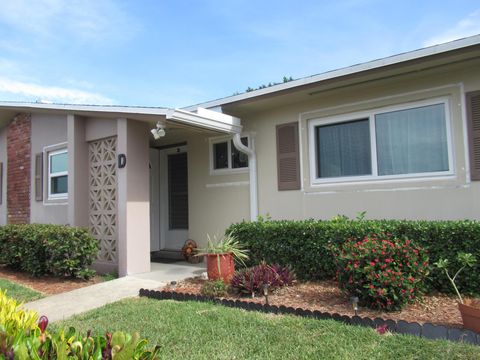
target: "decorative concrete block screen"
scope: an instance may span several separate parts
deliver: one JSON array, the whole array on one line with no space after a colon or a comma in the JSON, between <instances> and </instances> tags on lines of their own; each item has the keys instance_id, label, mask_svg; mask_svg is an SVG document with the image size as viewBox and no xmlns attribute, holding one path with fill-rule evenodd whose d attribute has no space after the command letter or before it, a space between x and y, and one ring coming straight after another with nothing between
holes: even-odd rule
<instances>
[{"instance_id":1,"label":"decorative concrete block screen","mask_svg":"<svg viewBox=\"0 0 480 360\"><path fill-rule=\"evenodd\" d=\"M89 145L89 224L90 230L93 236L100 241L101 247L98 257L99 263L117 264L117 185L116 162L116 137L112 137L92 142Z\"/></svg>"}]
</instances>

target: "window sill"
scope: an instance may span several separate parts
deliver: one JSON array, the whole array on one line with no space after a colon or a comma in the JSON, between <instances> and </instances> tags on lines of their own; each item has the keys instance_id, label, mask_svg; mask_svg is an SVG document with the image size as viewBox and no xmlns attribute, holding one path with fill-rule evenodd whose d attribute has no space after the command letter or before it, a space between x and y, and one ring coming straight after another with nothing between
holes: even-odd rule
<instances>
[{"instance_id":1,"label":"window sill","mask_svg":"<svg viewBox=\"0 0 480 360\"><path fill-rule=\"evenodd\" d=\"M248 173L249 169L249 167L244 167L246 168L229 169L213 170L211 168L210 173L211 176L224 175L231 175Z\"/></svg>"},{"instance_id":2,"label":"window sill","mask_svg":"<svg viewBox=\"0 0 480 360\"><path fill-rule=\"evenodd\" d=\"M409 184L417 182L424 183L424 182L441 181L449 181L457 179L455 172L442 172L444 173L439 173L427 175L423 174L414 174L410 176L396 176L374 177L353 177L349 179L343 178L326 179L323 181L311 180L310 185L311 189L316 189L328 187L334 187L339 186L343 187L354 186L385 185L392 184L396 185L401 184Z\"/></svg>"},{"instance_id":3,"label":"window sill","mask_svg":"<svg viewBox=\"0 0 480 360\"><path fill-rule=\"evenodd\" d=\"M68 205L68 196L64 196L66 197L53 197L55 198L50 197L45 199L43 203L45 205Z\"/></svg>"}]
</instances>

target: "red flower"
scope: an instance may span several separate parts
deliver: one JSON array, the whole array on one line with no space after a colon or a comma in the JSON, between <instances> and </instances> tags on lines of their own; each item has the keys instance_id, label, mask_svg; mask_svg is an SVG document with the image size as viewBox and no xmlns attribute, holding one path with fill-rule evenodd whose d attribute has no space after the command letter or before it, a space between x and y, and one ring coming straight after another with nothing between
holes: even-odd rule
<instances>
[{"instance_id":1,"label":"red flower","mask_svg":"<svg viewBox=\"0 0 480 360\"><path fill-rule=\"evenodd\" d=\"M385 325L377 326L376 328L376 332L381 335L385 334L387 332L387 328L388 328L387 324L383 324Z\"/></svg>"},{"instance_id":2,"label":"red flower","mask_svg":"<svg viewBox=\"0 0 480 360\"><path fill-rule=\"evenodd\" d=\"M38 323L38 327L39 327L42 334L44 333L46 328L47 328L49 322L47 317L43 315L43 316L40 317Z\"/></svg>"},{"instance_id":3,"label":"red flower","mask_svg":"<svg viewBox=\"0 0 480 360\"><path fill-rule=\"evenodd\" d=\"M375 262L370 262L371 267L372 266L375 266Z\"/></svg>"}]
</instances>

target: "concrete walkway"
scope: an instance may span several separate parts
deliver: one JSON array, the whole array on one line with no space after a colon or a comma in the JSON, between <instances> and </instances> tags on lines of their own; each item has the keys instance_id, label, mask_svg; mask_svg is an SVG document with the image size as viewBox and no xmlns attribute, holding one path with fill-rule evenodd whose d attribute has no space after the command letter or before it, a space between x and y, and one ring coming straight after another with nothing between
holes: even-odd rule
<instances>
[{"instance_id":1,"label":"concrete walkway","mask_svg":"<svg viewBox=\"0 0 480 360\"><path fill-rule=\"evenodd\" d=\"M182 280L189 277L201 275L205 270L202 264L196 265L189 264L185 262L168 264L151 263L151 272L147 273L128 276L63 293L51 296L24 304L24 308L35 310L40 315L46 315L51 323L52 322L65 319L77 314L100 307L106 304L120 300L125 298L137 296L140 288L150 289L154 289L165 286L168 282Z\"/></svg>"}]
</instances>

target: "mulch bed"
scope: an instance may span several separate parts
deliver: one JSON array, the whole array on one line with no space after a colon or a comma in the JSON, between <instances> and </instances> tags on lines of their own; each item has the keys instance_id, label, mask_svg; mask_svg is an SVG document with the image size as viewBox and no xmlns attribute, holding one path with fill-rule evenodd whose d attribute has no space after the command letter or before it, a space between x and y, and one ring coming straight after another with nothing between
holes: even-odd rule
<instances>
[{"instance_id":1,"label":"mulch bed","mask_svg":"<svg viewBox=\"0 0 480 360\"><path fill-rule=\"evenodd\" d=\"M75 289L80 288L102 282L103 281L102 277L96 276L88 280L68 278L61 278L49 276L43 276L35 277L27 273L12 270L0 265L0 278L2 278L30 288L47 295L52 295L70 291Z\"/></svg>"},{"instance_id":2,"label":"mulch bed","mask_svg":"<svg viewBox=\"0 0 480 360\"><path fill-rule=\"evenodd\" d=\"M348 297L340 291L335 281L321 281L319 282L298 282L292 286L277 290L274 294L269 294L269 301L270 305L284 306L314 311L315 310L343 315L353 316L354 312ZM363 317L402 320L410 322L417 322L421 324L428 322L434 324L462 328L462 320L458 308L456 298L438 294L423 297L421 301L409 305L401 311L395 312L384 312L361 308L358 315ZM175 287L168 285L161 290L200 295L200 290L205 280L199 277L179 282ZM224 298L231 300L242 300L265 304L265 297L242 297L232 294Z\"/></svg>"}]
</instances>

